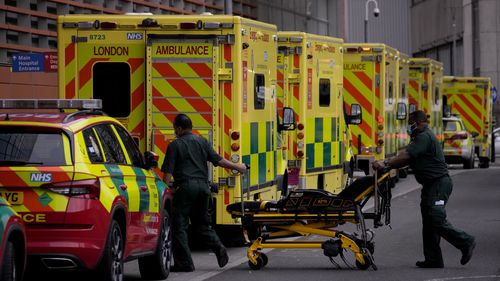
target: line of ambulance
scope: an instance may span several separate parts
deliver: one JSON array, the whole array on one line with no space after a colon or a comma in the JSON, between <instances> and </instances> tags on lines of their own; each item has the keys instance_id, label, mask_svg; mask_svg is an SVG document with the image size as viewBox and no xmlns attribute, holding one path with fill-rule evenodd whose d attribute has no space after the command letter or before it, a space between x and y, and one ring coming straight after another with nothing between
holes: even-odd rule
<instances>
[{"instance_id":1,"label":"line of ambulance","mask_svg":"<svg viewBox=\"0 0 500 281\"><path fill-rule=\"evenodd\" d=\"M406 131L408 112L419 109L428 113L431 127L439 139L444 142L442 120L444 113L459 113L468 128L478 134L475 140L476 153L483 168L491 161L492 118L491 83L489 78L443 77L442 63L426 58L412 58L385 44L367 43L344 43L342 39L299 32L281 32L273 25L235 16L219 15L67 15L58 17L59 98L95 98L103 100L103 111L122 122L129 130L142 151L153 150L159 155L161 166L168 144L174 139L173 120L178 113L185 113L192 119L194 132L207 138L218 153L236 163L246 163L251 167L248 173L240 177L232 171L211 167L210 178L215 208L214 217L216 225L237 226L241 223L225 211L226 205L244 200L277 200L290 189L301 188L316 188L339 193L352 178L352 171L357 169L371 175L371 162L395 155L410 142ZM406 169L392 173L393 178L406 175Z\"/></svg>"}]
</instances>

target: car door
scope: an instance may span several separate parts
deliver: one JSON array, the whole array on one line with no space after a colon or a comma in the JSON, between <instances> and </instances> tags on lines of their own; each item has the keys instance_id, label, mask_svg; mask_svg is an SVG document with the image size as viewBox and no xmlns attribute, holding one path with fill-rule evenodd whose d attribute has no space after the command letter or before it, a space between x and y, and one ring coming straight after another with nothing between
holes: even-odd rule
<instances>
[{"instance_id":1,"label":"car door","mask_svg":"<svg viewBox=\"0 0 500 281\"><path fill-rule=\"evenodd\" d=\"M136 144L126 130L120 126L114 125L120 139L131 162L131 168L135 175L136 181L139 191L139 207L138 212L140 213L141 235L143 240L142 245L144 250L154 248L156 245L160 223L160 214L161 198L158 187L155 182L155 176L152 170L145 169L144 160Z\"/></svg>"},{"instance_id":2,"label":"car door","mask_svg":"<svg viewBox=\"0 0 500 281\"><path fill-rule=\"evenodd\" d=\"M114 126L110 123L105 123L94 126L95 131L99 139L105 159L104 167L111 181L110 185L114 187L122 198L126 201L127 213L127 223L125 247L125 257L132 254L142 251L143 233L142 217L139 210L140 206L140 191L136 179L136 175L130 160L124 151L123 144L115 131Z\"/></svg>"}]
</instances>

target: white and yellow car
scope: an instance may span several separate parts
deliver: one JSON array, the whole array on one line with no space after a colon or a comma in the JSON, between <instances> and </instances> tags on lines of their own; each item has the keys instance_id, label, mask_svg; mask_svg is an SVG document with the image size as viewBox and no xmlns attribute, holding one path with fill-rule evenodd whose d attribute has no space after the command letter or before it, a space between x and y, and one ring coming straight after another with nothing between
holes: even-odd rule
<instances>
[{"instance_id":1,"label":"white and yellow car","mask_svg":"<svg viewBox=\"0 0 500 281\"><path fill-rule=\"evenodd\" d=\"M460 117L454 116L451 117L443 118L444 138L444 151L445 159L448 164L463 164L464 169L474 169L474 147L473 140L475 133L469 133Z\"/></svg>"}]
</instances>

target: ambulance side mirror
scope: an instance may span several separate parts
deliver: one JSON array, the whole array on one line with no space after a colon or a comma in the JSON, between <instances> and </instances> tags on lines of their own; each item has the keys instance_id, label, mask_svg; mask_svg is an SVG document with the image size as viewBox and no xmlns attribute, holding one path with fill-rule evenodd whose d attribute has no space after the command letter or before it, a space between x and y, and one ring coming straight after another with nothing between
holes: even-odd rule
<instances>
[{"instance_id":1,"label":"ambulance side mirror","mask_svg":"<svg viewBox=\"0 0 500 281\"><path fill-rule=\"evenodd\" d=\"M295 114L292 108L288 107L284 107L283 110L283 114L282 118L283 122L282 124L278 124L278 127L280 131L288 131L295 130L296 126Z\"/></svg>"},{"instance_id":2,"label":"ambulance side mirror","mask_svg":"<svg viewBox=\"0 0 500 281\"><path fill-rule=\"evenodd\" d=\"M159 155L151 151L147 151L145 152L144 153L145 165L145 169L147 169L156 168L158 165Z\"/></svg>"},{"instance_id":3,"label":"ambulance side mirror","mask_svg":"<svg viewBox=\"0 0 500 281\"><path fill-rule=\"evenodd\" d=\"M450 117L451 115L451 109L449 105L444 105L443 108L443 117Z\"/></svg>"},{"instance_id":4,"label":"ambulance side mirror","mask_svg":"<svg viewBox=\"0 0 500 281\"><path fill-rule=\"evenodd\" d=\"M360 105L358 104L352 104L350 108L350 115L348 115L348 123L351 124L358 125L362 123L362 109Z\"/></svg>"},{"instance_id":5,"label":"ambulance side mirror","mask_svg":"<svg viewBox=\"0 0 500 281\"><path fill-rule=\"evenodd\" d=\"M397 120L405 120L407 117L407 108L405 103L398 103L397 112Z\"/></svg>"}]
</instances>

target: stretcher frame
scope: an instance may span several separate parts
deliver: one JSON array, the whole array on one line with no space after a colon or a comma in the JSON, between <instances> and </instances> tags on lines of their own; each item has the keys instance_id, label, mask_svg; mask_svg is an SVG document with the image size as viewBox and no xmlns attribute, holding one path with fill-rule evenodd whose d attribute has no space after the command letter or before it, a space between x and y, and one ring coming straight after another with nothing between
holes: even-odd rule
<instances>
[{"instance_id":1,"label":"stretcher frame","mask_svg":"<svg viewBox=\"0 0 500 281\"><path fill-rule=\"evenodd\" d=\"M374 223L374 228L390 224L390 198L389 173L385 172L379 179L376 172L373 182L354 198L352 198L352 206L340 207L338 211L318 212L286 212L286 208L274 206L267 207L269 201L262 201L258 210L249 211L245 206L245 201L236 204L241 204L241 210L231 209L228 205L228 211L235 217L241 218L243 227L248 236L253 232L254 238L247 251L248 264L251 269L258 270L266 266L268 262L268 256L261 250L270 248L301 249L324 249L324 253L329 257L331 262L338 265L332 258L340 254L345 263L350 267L343 255L344 250L353 251L355 258L356 267L363 270L371 267L377 271L373 256L374 249L373 232L367 229L365 219L372 219ZM292 240L274 240L280 238L297 237L315 235L329 238L328 243L324 240L310 241ZM361 233L361 237L337 229L341 224L350 223L357 225ZM373 212L363 212L362 209L371 197L375 198ZM271 230L264 233L254 230L265 227ZM381 189L379 185L386 185ZM385 219L384 224L381 219ZM325 246L326 242L330 245Z\"/></svg>"}]
</instances>

